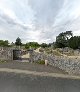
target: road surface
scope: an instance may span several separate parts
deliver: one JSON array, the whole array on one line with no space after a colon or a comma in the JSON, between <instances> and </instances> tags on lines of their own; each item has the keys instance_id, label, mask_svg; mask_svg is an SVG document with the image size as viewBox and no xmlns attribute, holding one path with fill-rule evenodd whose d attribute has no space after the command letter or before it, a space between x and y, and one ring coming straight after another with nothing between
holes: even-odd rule
<instances>
[{"instance_id":1,"label":"road surface","mask_svg":"<svg viewBox=\"0 0 80 92\"><path fill-rule=\"evenodd\" d=\"M0 72L0 92L80 92L80 80L65 79L52 77L44 76L31 75L27 74L23 74L19 73L21 74L14 73Z\"/></svg>"}]
</instances>

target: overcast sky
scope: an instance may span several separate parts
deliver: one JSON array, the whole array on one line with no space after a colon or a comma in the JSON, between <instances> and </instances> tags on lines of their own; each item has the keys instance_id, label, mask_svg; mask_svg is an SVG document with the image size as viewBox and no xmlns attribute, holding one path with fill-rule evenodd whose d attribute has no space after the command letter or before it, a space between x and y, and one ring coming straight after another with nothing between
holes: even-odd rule
<instances>
[{"instance_id":1,"label":"overcast sky","mask_svg":"<svg viewBox=\"0 0 80 92\"><path fill-rule=\"evenodd\" d=\"M21 38L23 42L36 41L40 43L45 42L47 43L55 41L56 36L61 32L72 30L75 36L76 35L80 35L80 0L0 0L0 39L6 40L4 39L6 39L10 41L11 43L12 41L14 42L17 37L19 37Z\"/></svg>"}]
</instances>

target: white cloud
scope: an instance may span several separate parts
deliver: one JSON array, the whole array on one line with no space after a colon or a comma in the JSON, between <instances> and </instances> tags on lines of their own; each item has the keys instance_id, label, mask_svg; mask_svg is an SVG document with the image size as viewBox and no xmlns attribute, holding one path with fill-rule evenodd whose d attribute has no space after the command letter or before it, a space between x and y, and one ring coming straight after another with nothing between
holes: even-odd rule
<instances>
[{"instance_id":1,"label":"white cloud","mask_svg":"<svg viewBox=\"0 0 80 92\"><path fill-rule=\"evenodd\" d=\"M16 37L18 37L18 36L22 38L23 42L32 41L38 41L39 43L44 42L49 43L54 41L56 36L57 35L61 32L63 31L72 30L74 34L78 35L80 33L79 29L80 29L79 25L80 27L80 0L20 0L0 0L0 39L7 39L11 41L15 41Z\"/></svg>"}]
</instances>

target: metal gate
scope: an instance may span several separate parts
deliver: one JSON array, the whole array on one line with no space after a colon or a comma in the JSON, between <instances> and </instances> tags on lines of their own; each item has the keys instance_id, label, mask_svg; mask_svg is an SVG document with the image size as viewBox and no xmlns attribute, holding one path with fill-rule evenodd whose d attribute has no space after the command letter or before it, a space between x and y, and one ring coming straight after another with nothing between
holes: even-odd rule
<instances>
[{"instance_id":1,"label":"metal gate","mask_svg":"<svg viewBox=\"0 0 80 92\"><path fill-rule=\"evenodd\" d=\"M13 50L13 60L21 60L21 50Z\"/></svg>"}]
</instances>

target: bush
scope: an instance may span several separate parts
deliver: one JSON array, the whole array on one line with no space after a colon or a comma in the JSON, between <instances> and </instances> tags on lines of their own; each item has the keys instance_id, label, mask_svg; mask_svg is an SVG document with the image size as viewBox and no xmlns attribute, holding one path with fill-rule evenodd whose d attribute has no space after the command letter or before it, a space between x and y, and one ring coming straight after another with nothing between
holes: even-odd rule
<instances>
[{"instance_id":1,"label":"bush","mask_svg":"<svg viewBox=\"0 0 80 92\"><path fill-rule=\"evenodd\" d=\"M6 63L8 61L4 60L0 60L0 63Z\"/></svg>"},{"instance_id":2,"label":"bush","mask_svg":"<svg viewBox=\"0 0 80 92\"><path fill-rule=\"evenodd\" d=\"M45 63L45 61L43 60L41 60L37 62L37 64L41 64L44 65Z\"/></svg>"}]
</instances>

